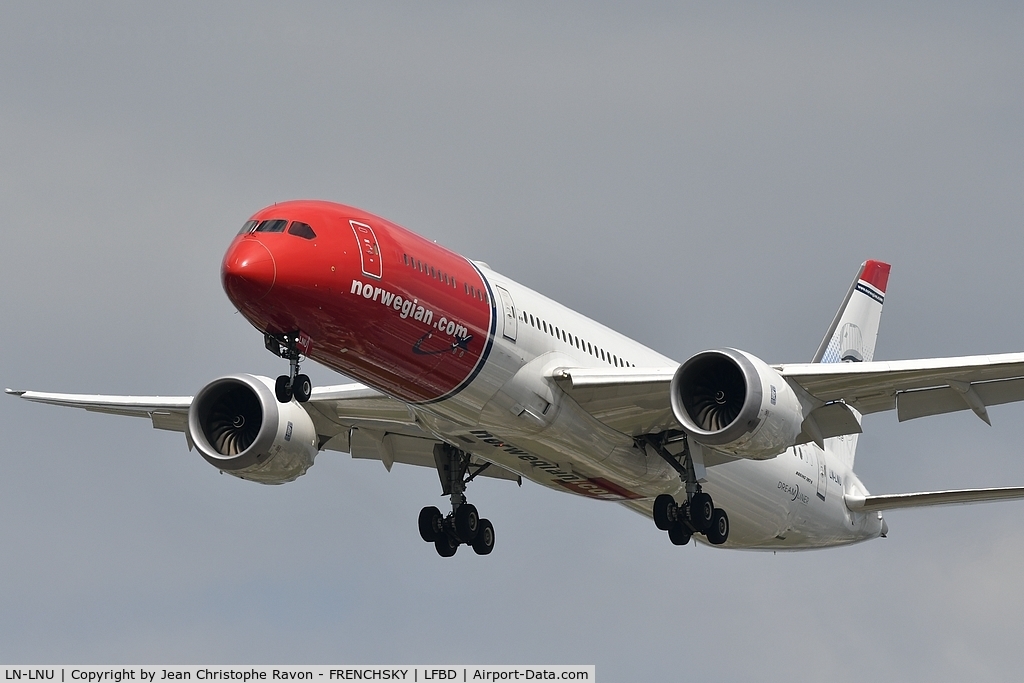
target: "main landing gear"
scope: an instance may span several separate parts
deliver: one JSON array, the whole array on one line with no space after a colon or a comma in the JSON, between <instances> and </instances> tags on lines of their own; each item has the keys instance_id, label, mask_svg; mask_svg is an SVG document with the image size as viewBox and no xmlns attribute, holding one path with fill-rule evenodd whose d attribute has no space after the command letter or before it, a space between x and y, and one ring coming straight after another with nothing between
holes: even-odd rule
<instances>
[{"instance_id":1,"label":"main landing gear","mask_svg":"<svg viewBox=\"0 0 1024 683\"><path fill-rule=\"evenodd\" d=\"M422 508L418 522L420 535L423 540L434 544L437 553L443 557L453 557L461 544L470 545L478 555L488 555L494 548L494 528L489 520L480 518L475 507L466 501L465 494L466 485L490 464L484 464L467 476L470 465L470 454L447 444L435 444L434 449L434 458L444 494L450 496L452 511L444 517L438 508L433 506Z\"/></svg>"},{"instance_id":2,"label":"main landing gear","mask_svg":"<svg viewBox=\"0 0 1024 683\"><path fill-rule=\"evenodd\" d=\"M686 488L687 502L680 504L669 494L662 494L656 497L653 508L654 523L660 530L667 531L671 542L676 545L686 545L694 533L704 534L710 544L719 545L725 543L729 535L729 519L725 511L715 507L711 496L701 490L685 433L682 438L683 450L679 456L672 455L665 447L666 440L648 436L644 438L644 444L650 447L677 471Z\"/></svg>"},{"instance_id":3,"label":"main landing gear","mask_svg":"<svg viewBox=\"0 0 1024 683\"><path fill-rule=\"evenodd\" d=\"M293 398L300 403L308 402L312 389L312 385L308 375L300 374L299 367L301 355L298 349L298 333L275 335L265 333L265 347L276 355L290 361L290 370L288 375L282 375L277 378L275 385L275 394L279 403L289 403Z\"/></svg>"}]
</instances>

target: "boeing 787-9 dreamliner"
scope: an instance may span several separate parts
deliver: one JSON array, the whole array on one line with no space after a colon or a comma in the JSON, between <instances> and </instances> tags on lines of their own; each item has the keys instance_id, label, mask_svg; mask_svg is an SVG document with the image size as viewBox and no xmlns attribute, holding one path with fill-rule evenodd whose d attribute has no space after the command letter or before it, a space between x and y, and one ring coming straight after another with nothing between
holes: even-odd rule
<instances>
[{"instance_id":1,"label":"boeing 787-9 dreamliner","mask_svg":"<svg viewBox=\"0 0 1024 683\"><path fill-rule=\"evenodd\" d=\"M647 516L678 546L695 541L728 548L777 550L821 548L886 536L885 509L1024 498L1024 486L871 496L852 469L864 414L896 409L899 421L967 409L988 423L987 406L1024 400L1024 353L882 362L873 359L890 266L872 259L863 263L811 362L774 365L733 347L701 351L681 364L502 275L384 219L352 207L321 201L302 200L276 204L255 213L233 240L222 263L222 285L233 304L263 335L266 348L288 363L288 372L275 379L241 373L212 380L191 397L82 395L6 390L26 400L151 419L154 428L184 432L188 445L220 471L261 484L285 484L306 473L321 450L348 452L354 457L435 468L451 508L423 507L418 522L420 535L443 556L452 556L462 544L485 556L495 547L495 528L466 500L467 485L478 476L533 482L557 490L616 503ZM314 388L299 364L312 359L356 382Z\"/></svg>"}]
</instances>

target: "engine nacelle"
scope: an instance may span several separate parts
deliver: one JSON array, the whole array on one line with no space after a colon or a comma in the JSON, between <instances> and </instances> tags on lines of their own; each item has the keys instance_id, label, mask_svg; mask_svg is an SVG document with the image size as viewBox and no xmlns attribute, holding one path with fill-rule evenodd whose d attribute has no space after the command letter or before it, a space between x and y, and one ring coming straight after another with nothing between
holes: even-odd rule
<instances>
[{"instance_id":1,"label":"engine nacelle","mask_svg":"<svg viewBox=\"0 0 1024 683\"><path fill-rule=\"evenodd\" d=\"M694 355L678 368L671 381L671 404L676 418L692 438L701 444L736 456L752 459L770 459L796 444L802 431L803 413L800 401L788 383L774 370L755 356L735 349L708 350Z\"/></svg>"},{"instance_id":2,"label":"engine nacelle","mask_svg":"<svg viewBox=\"0 0 1024 683\"><path fill-rule=\"evenodd\" d=\"M292 481L306 472L313 464L318 448L317 431L304 408L295 401L282 405L275 397L273 381L268 378L245 374L238 374L219 378L203 387L193 399L189 412L188 430L190 438L205 460L227 474L266 484L278 484Z\"/></svg>"}]
</instances>

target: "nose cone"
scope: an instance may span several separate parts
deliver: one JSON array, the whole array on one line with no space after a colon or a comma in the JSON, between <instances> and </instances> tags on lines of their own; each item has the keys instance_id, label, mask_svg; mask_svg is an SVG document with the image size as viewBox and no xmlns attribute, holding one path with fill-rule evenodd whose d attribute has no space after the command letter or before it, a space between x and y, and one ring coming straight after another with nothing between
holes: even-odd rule
<instances>
[{"instance_id":1,"label":"nose cone","mask_svg":"<svg viewBox=\"0 0 1024 683\"><path fill-rule=\"evenodd\" d=\"M241 308L244 304L256 302L264 297L271 291L276 279L276 265L272 254L258 239L244 238L237 241L226 253L222 265L222 284L227 294L234 304Z\"/></svg>"}]
</instances>

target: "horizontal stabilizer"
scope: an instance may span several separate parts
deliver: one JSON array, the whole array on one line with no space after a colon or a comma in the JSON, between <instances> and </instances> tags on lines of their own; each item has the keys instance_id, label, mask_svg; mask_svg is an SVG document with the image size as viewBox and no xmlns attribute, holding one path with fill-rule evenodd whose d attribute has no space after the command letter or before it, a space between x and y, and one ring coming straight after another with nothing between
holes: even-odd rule
<instances>
[{"instance_id":1,"label":"horizontal stabilizer","mask_svg":"<svg viewBox=\"0 0 1024 683\"><path fill-rule=\"evenodd\" d=\"M852 511L859 512L944 505L965 504L1017 499L1024 499L1024 487L1003 487L997 488L971 489L895 494L860 496L847 494L843 497L847 507Z\"/></svg>"}]
</instances>

